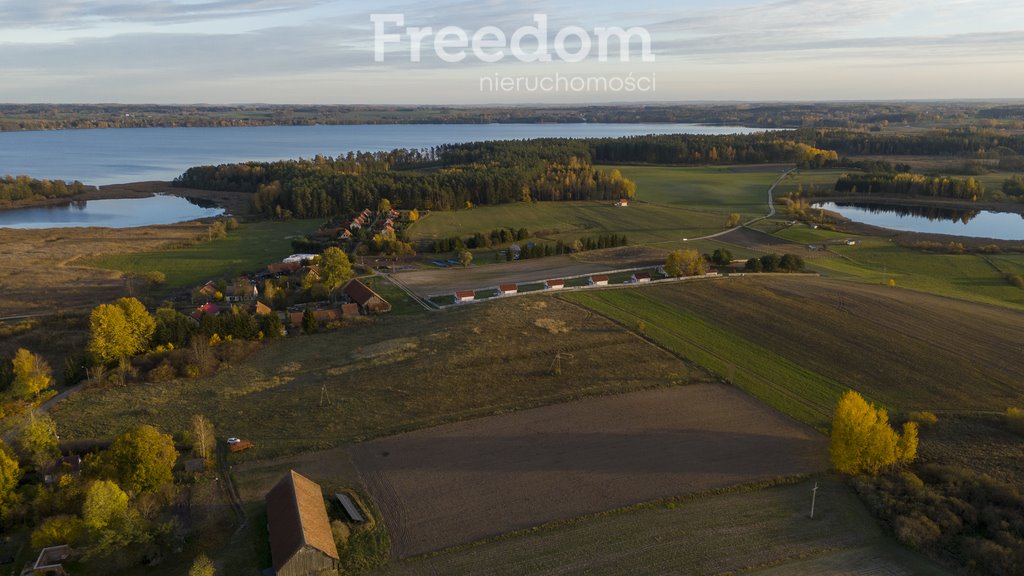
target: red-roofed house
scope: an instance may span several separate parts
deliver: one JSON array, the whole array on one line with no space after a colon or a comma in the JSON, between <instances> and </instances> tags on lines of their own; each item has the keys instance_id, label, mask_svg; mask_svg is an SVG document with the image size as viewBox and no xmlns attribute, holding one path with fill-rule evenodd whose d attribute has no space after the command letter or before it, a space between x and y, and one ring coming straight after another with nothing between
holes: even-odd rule
<instances>
[{"instance_id":1,"label":"red-roofed house","mask_svg":"<svg viewBox=\"0 0 1024 576\"><path fill-rule=\"evenodd\" d=\"M475 300L475 292L470 290L471 291L456 291L455 296L456 302L467 302Z\"/></svg>"},{"instance_id":2,"label":"red-roofed house","mask_svg":"<svg viewBox=\"0 0 1024 576\"><path fill-rule=\"evenodd\" d=\"M545 284L546 289L553 290L557 290L565 288L565 281L561 279L553 279L551 280L547 280Z\"/></svg>"},{"instance_id":3,"label":"red-roofed house","mask_svg":"<svg viewBox=\"0 0 1024 576\"><path fill-rule=\"evenodd\" d=\"M606 275L594 275L590 277L589 282L590 285L599 286L605 286L609 284L609 277Z\"/></svg>"},{"instance_id":4,"label":"red-roofed house","mask_svg":"<svg viewBox=\"0 0 1024 576\"><path fill-rule=\"evenodd\" d=\"M517 294L518 290L517 284L501 284L499 287L499 293L504 296Z\"/></svg>"},{"instance_id":5,"label":"red-roofed house","mask_svg":"<svg viewBox=\"0 0 1024 576\"><path fill-rule=\"evenodd\" d=\"M631 280L632 283L646 283L651 281L651 275L648 273L636 273L632 275Z\"/></svg>"}]
</instances>

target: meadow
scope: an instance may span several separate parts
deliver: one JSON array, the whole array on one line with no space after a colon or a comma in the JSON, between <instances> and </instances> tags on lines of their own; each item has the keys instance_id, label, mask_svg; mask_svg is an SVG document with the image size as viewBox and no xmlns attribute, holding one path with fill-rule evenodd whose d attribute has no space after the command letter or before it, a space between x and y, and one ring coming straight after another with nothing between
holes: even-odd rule
<instances>
[{"instance_id":1,"label":"meadow","mask_svg":"<svg viewBox=\"0 0 1024 576\"><path fill-rule=\"evenodd\" d=\"M480 206L467 210L431 213L409 228L414 240L427 240L457 236L465 236L498 228L526 228L546 240L571 242L577 238L611 233L625 234L632 245L658 245L671 248L690 238L722 232L729 214L740 213L744 220L766 214L767 190L781 172L766 168L762 171L737 171L730 168L695 168L628 166L604 166L605 169L618 169L637 184L637 198L627 207L615 207L613 202L541 202Z\"/></svg>"},{"instance_id":2,"label":"meadow","mask_svg":"<svg viewBox=\"0 0 1024 576\"><path fill-rule=\"evenodd\" d=\"M209 416L221 435L250 438L258 448L243 454L242 461L317 450L444 423L598 395L709 381L707 373L639 340L615 324L568 303L541 296L507 299L437 314L420 313L349 323L336 331L269 342L255 355L208 378L91 389L58 403L53 411L64 440L106 439L135 424L150 423L170 432L184 429L193 413ZM560 374L552 372L556 353L566 354Z\"/></svg>"},{"instance_id":3,"label":"meadow","mask_svg":"<svg viewBox=\"0 0 1024 576\"><path fill-rule=\"evenodd\" d=\"M163 272L166 276L166 288L180 288L199 285L211 279L263 269L269 263L278 261L294 252L290 242L316 230L322 222L318 220L290 220L286 221L261 221L241 224L238 229L228 233L227 237L180 248L162 249L122 254L108 254L85 260L83 264L128 273Z\"/></svg>"}]
</instances>

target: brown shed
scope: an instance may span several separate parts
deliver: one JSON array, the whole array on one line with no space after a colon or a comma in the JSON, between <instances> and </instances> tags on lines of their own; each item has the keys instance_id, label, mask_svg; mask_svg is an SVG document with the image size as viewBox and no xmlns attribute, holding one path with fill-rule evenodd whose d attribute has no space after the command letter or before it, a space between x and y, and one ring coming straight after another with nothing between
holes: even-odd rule
<instances>
[{"instance_id":1,"label":"brown shed","mask_svg":"<svg viewBox=\"0 0 1024 576\"><path fill-rule=\"evenodd\" d=\"M325 570L334 570L338 568L339 557L330 527L321 488L318 484L292 470L267 494L266 499L269 536L273 567L277 576L309 576L318 575Z\"/></svg>"},{"instance_id":2,"label":"brown shed","mask_svg":"<svg viewBox=\"0 0 1024 576\"><path fill-rule=\"evenodd\" d=\"M391 311L391 305L382 297L357 279L353 279L343 288L343 292L354 302L358 305L361 313L383 313Z\"/></svg>"}]
</instances>

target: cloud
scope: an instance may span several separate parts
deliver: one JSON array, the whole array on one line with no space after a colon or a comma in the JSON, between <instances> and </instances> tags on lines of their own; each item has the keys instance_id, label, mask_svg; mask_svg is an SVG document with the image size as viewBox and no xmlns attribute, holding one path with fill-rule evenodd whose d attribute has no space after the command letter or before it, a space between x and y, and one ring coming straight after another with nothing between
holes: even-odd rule
<instances>
[{"instance_id":1,"label":"cloud","mask_svg":"<svg viewBox=\"0 0 1024 576\"><path fill-rule=\"evenodd\" d=\"M6 27L39 26L59 28L74 28L91 26L105 22L172 23L191 22L214 19L231 19L246 16L271 14L297 11L328 3L328 0L222 0L190 2L159 0L136 0L132 1L116 0L3 0L0 4L0 20Z\"/></svg>"}]
</instances>

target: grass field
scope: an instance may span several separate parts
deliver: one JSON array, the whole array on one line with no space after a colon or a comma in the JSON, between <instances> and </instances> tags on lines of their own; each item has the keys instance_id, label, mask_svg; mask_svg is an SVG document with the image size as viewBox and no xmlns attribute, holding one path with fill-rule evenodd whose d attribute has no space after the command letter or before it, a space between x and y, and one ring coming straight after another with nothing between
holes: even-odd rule
<instances>
[{"instance_id":1,"label":"grass field","mask_svg":"<svg viewBox=\"0 0 1024 576\"><path fill-rule=\"evenodd\" d=\"M882 284L894 279L897 286L973 301L1024 309L1024 290L1010 284L1006 277L1006 273L1021 273L1024 269L1024 255L1014 254L987 256L972 254L955 255L949 254L930 254L903 247L885 239L864 237L856 246L835 245L829 250L845 258L820 259L812 262L811 266L825 274Z\"/></svg>"},{"instance_id":2,"label":"grass field","mask_svg":"<svg viewBox=\"0 0 1024 576\"><path fill-rule=\"evenodd\" d=\"M305 452L463 419L598 395L707 381L706 373L640 341L611 322L556 299L543 296L506 299L436 314L383 317L369 324L354 324L337 331L274 342L244 363L204 379L89 390L58 403L53 412L64 439L108 438L131 426L149 422L168 432L184 429L193 413L207 414L222 435L244 437L253 440L258 448L245 454L244 459L265 458L281 454ZM567 354L561 375L551 373L556 352ZM319 406L323 389L333 401L330 406Z\"/></svg>"},{"instance_id":3,"label":"grass field","mask_svg":"<svg viewBox=\"0 0 1024 576\"><path fill-rule=\"evenodd\" d=\"M275 262L292 253L291 240L316 230L321 220L291 220L286 222L264 221L243 224L225 238L185 248L100 256L86 261L89 265L125 272L143 273L151 271L162 271L166 276L168 289L199 285L213 278L235 275L264 268L268 263Z\"/></svg>"},{"instance_id":4,"label":"grass field","mask_svg":"<svg viewBox=\"0 0 1024 576\"><path fill-rule=\"evenodd\" d=\"M614 207L612 202L544 202L503 204L449 212L434 212L411 227L410 232L416 240L468 235L503 227L526 228L551 240L571 241L580 237L611 233L626 234L631 244L676 246L686 239L722 231L729 213L739 213L746 219L766 213L767 190L778 176L778 171L735 171L729 168L687 168L632 166L605 167L606 169L617 168L637 183L637 200L625 208Z\"/></svg>"},{"instance_id":5,"label":"grass field","mask_svg":"<svg viewBox=\"0 0 1024 576\"><path fill-rule=\"evenodd\" d=\"M397 556L408 557L552 521L682 494L822 470L827 467L826 439L728 386L705 384L616 395L463 422L372 441L352 447L353 459L390 528Z\"/></svg>"},{"instance_id":6,"label":"grass field","mask_svg":"<svg viewBox=\"0 0 1024 576\"><path fill-rule=\"evenodd\" d=\"M640 290L571 294L568 299L588 306L633 328L643 321L643 333L669 349L729 379L748 392L796 418L820 428L827 427L838 394L848 386L895 410L1000 410L1024 403L1024 390L1015 351L1024 348L1024 313L897 289L813 278L792 278L778 275L650 287Z\"/></svg>"},{"instance_id":7,"label":"grass field","mask_svg":"<svg viewBox=\"0 0 1024 576\"><path fill-rule=\"evenodd\" d=\"M637 330L660 344L726 378L765 403L802 421L823 430L827 428L832 409L843 389L840 383L803 368L796 362L776 355L754 341L745 339L689 312L682 307L652 298L650 291L618 290L575 294L567 297L572 301L582 304Z\"/></svg>"},{"instance_id":8,"label":"grass field","mask_svg":"<svg viewBox=\"0 0 1024 576\"><path fill-rule=\"evenodd\" d=\"M394 563L376 573L383 575L460 575L487 574L497 576L526 575L586 574L596 576L630 574L820 574L926 575L950 573L886 539L860 502L837 478L825 477L762 489L678 499L559 522L434 555ZM819 487L814 520L808 518L810 491L815 481Z\"/></svg>"}]
</instances>

